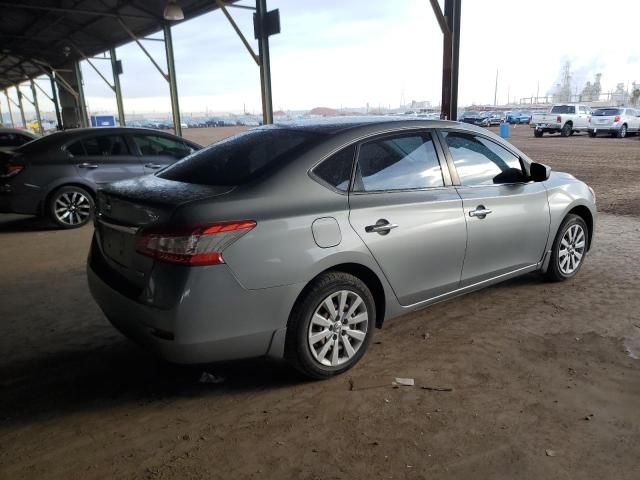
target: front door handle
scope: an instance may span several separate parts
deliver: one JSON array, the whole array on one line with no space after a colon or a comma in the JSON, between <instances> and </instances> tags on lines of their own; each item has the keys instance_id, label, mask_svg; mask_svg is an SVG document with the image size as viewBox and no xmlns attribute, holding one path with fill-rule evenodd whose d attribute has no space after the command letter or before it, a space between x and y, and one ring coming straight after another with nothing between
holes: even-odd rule
<instances>
[{"instance_id":1,"label":"front door handle","mask_svg":"<svg viewBox=\"0 0 640 480\"><path fill-rule=\"evenodd\" d=\"M153 163L149 163L144 165L145 168L156 169L162 168L164 166L162 165Z\"/></svg>"},{"instance_id":2,"label":"front door handle","mask_svg":"<svg viewBox=\"0 0 640 480\"><path fill-rule=\"evenodd\" d=\"M492 209L486 209L484 205L480 205L476 207L476 209L469 212L469 216L474 217L476 217L480 219L484 219L488 214L492 213Z\"/></svg>"},{"instance_id":3,"label":"front door handle","mask_svg":"<svg viewBox=\"0 0 640 480\"><path fill-rule=\"evenodd\" d=\"M385 219L379 219L375 225L370 225L365 227L365 231L368 233L377 233L381 235L385 235L389 233L393 229L397 228L398 226L397 224L393 224L389 222Z\"/></svg>"},{"instance_id":4,"label":"front door handle","mask_svg":"<svg viewBox=\"0 0 640 480\"><path fill-rule=\"evenodd\" d=\"M79 166L77 167L82 168L93 169L98 168L98 165L96 164L91 164L87 162L85 162L77 165Z\"/></svg>"}]
</instances>

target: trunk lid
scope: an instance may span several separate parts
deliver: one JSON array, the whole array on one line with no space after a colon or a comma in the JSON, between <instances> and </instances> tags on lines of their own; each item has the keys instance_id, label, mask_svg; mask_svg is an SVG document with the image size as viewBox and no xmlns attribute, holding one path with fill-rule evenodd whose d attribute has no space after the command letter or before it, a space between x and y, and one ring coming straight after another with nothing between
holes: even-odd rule
<instances>
[{"instance_id":1,"label":"trunk lid","mask_svg":"<svg viewBox=\"0 0 640 480\"><path fill-rule=\"evenodd\" d=\"M96 240L109 267L117 272L133 285L141 288L146 284L147 278L153 266L153 259L136 253L136 243L141 229L168 223L175 209L187 203L223 195L231 191L235 187L198 185L162 179L153 175L149 175L110 184L98 192L96 211Z\"/></svg>"}]
</instances>

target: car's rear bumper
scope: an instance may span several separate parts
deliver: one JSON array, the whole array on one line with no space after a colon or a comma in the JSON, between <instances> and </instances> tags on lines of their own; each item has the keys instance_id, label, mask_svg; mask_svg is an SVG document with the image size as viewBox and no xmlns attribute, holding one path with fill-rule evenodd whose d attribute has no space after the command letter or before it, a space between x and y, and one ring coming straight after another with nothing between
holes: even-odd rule
<instances>
[{"instance_id":1,"label":"car's rear bumper","mask_svg":"<svg viewBox=\"0 0 640 480\"><path fill-rule=\"evenodd\" d=\"M40 195L29 194L13 192L10 184L0 185L0 213L12 213L21 214L36 215L41 213L40 208L41 200Z\"/></svg>"},{"instance_id":2,"label":"car's rear bumper","mask_svg":"<svg viewBox=\"0 0 640 480\"><path fill-rule=\"evenodd\" d=\"M593 133L597 134L598 133L609 134L616 133L620 131L621 125L612 125L600 126L594 125L596 126L591 126L588 128L588 132L593 134Z\"/></svg>"},{"instance_id":3,"label":"car's rear bumper","mask_svg":"<svg viewBox=\"0 0 640 480\"><path fill-rule=\"evenodd\" d=\"M116 282L124 279L111 275L100 248L94 240L87 265L88 281L91 293L109 321L126 336L171 362L187 364L204 363L270 355L278 357L282 356L282 344L275 345L274 338L282 338L291 308L302 287L294 285L254 290L245 289L235 278L227 265L196 267L170 266L176 269L192 269L187 276L181 271L171 275L169 268L155 268L149 275L146 290L153 289L155 284L174 285L176 290L173 294L165 290L164 294L178 299L173 306L166 309L147 304L143 299L146 295L153 298L147 291L134 298L137 293L132 293ZM175 277L186 280L176 282Z\"/></svg>"},{"instance_id":4,"label":"car's rear bumper","mask_svg":"<svg viewBox=\"0 0 640 480\"><path fill-rule=\"evenodd\" d=\"M537 130L548 131L559 131L562 129L562 125L557 123L546 123L540 122L542 123L530 123L530 127L533 128Z\"/></svg>"}]
</instances>

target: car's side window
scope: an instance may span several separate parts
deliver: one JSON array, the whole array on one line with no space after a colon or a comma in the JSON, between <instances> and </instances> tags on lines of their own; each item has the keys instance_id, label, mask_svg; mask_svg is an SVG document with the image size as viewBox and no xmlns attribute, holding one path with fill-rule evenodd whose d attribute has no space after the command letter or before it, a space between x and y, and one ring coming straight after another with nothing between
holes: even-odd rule
<instances>
[{"instance_id":1,"label":"car's side window","mask_svg":"<svg viewBox=\"0 0 640 480\"><path fill-rule=\"evenodd\" d=\"M78 141L71 144L66 147L66 151L74 156L80 156L85 155L85 151L83 146L82 141Z\"/></svg>"},{"instance_id":2,"label":"car's side window","mask_svg":"<svg viewBox=\"0 0 640 480\"><path fill-rule=\"evenodd\" d=\"M354 190L365 192L416 189L445 186L432 136L428 133L416 134L385 138L362 144L359 150Z\"/></svg>"},{"instance_id":3,"label":"car's side window","mask_svg":"<svg viewBox=\"0 0 640 480\"><path fill-rule=\"evenodd\" d=\"M521 182L526 180L519 158L498 144L481 136L460 132L448 131L443 133L447 145L462 185L488 185Z\"/></svg>"},{"instance_id":4,"label":"car's side window","mask_svg":"<svg viewBox=\"0 0 640 480\"><path fill-rule=\"evenodd\" d=\"M88 156L104 156L108 157L130 155L129 149L123 137L118 135L102 135L100 136L90 137L82 140L82 143Z\"/></svg>"},{"instance_id":5,"label":"car's side window","mask_svg":"<svg viewBox=\"0 0 640 480\"><path fill-rule=\"evenodd\" d=\"M180 159L192 153L192 149L187 146L182 142L161 136L149 135L135 135L133 138L143 156L170 156Z\"/></svg>"},{"instance_id":6,"label":"car's side window","mask_svg":"<svg viewBox=\"0 0 640 480\"><path fill-rule=\"evenodd\" d=\"M348 191L351 178L353 164L355 153L355 146L350 146L336 153L322 162L313 169L312 173L321 180L337 190L344 192Z\"/></svg>"}]
</instances>

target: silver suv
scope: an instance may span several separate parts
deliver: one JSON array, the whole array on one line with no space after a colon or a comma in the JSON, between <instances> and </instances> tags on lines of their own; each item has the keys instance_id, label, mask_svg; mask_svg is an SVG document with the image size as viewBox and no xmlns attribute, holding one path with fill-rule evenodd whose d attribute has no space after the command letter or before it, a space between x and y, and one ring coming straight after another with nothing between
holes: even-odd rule
<instances>
[{"instance_id":1,"label":"silver suv","mask_svg":"<svg viewBox=\"0 0 640 480\"><path fill-rule=\"evenodd\" d=\"M603 133L620 138L624 138L630 133L638 133L640 130L640 111L631 108L613 107L595 109L592 114L589 121L588 133L590 137L596 137L597 134Z\"/></svg>"},{"instance_id":2,"label":"silver suv","mask_svg":"<svg viewBox=\"0 0 640 480\"><path fill-rule=\"evenodd\" d=\"M347 371L364 355L374 330L392 317L538 269L554 280L565 280L577 274L591 245L596 212L593 190L567 173L553 173L485 129L454 122L374 118L261 127L214 144L153 175L112 184L98 194L96 229L88 262L88 278L92 294L110 321L121 331L174 363L199 363L258 356L287 357L299 370L316 379Z\"/></svg>"}]
</instances>

